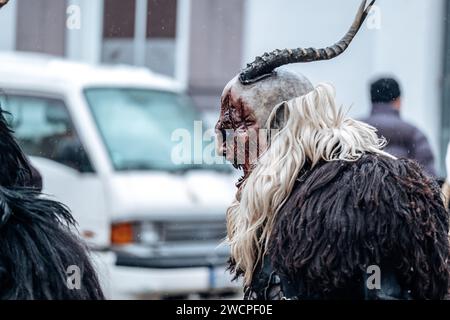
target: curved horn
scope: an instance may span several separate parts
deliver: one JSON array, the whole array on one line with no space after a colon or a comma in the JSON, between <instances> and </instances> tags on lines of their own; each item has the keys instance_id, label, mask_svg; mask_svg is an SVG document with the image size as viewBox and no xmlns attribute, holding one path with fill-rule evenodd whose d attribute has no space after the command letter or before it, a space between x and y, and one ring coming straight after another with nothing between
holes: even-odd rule
<instances>
[{"instance_id":1,"label":"curved horn","mask_svg":"<svg viewBox=\"0 0 450 320\"><path fill-rule=\"evenodd\" d=\"M270 53L266 53L261 57L257 57L254 62L250 63L241 73L239 77L241 84L250 84L258 81L271 75L274 69L283 65L294 63L328 60L336 57L343 53L347 48L361 27L376 0L374 0L366 7L367 0L363 0L355 19L350 29L344 37L338 42L332 46L324 49L320 49L310 48L306 49L302 48L292 49L276 50Z\"/></svg>"}]
</instances>

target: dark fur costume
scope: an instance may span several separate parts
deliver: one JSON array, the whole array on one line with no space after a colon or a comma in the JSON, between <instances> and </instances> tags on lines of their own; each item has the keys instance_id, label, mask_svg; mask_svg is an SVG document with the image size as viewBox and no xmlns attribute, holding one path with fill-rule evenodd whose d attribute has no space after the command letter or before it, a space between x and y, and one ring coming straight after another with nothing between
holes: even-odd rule
<instances>
[{"instance_id":1,"label":"dark fur costume","mask_svg":"<svg viewBox=\"0 0 450 320\"><path fill-rule=\"evenodd\" d=\"M368 154L355 162L340 161L323 163L301 174L288 200L279 212L271 238L268 254L264 259L265 263L254 275L252 283L246 294L246 299L277 299L281 298L306 299L443 299L448 292L449 270L448 264L449 250L449 226L448 213L444 207L438 185L422 171L416 163L408 160L394 160L381 156ZM367 266L376 265L381 268L382 290L366 290Z\"/></svg>"},{"instance_id":2,"label":"dark fur costume","mask_svg":"<svg viewBox=\"0 0 450 320\"><path fill-rule=\"evenodd\" d=\"M32 170L25 156L13 138L4 118L0 112L0 290L0 299L104 299L94 268L89 259L87 249L78 237L69 230L75 225L75 221L68 210L60 203L42 198L38 189L32 188L33 182ZM81 272L81 290L69 289L66 283L66 269L73 264L79 267Z\"/></svg>"}]
</instances>

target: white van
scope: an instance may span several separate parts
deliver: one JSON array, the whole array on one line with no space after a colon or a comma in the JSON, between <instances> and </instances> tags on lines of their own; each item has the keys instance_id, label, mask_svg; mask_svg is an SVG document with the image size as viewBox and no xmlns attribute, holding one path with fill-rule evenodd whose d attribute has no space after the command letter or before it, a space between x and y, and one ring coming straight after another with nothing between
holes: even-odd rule
<instances>
[{"instance_id":1,"label":"white van","mask_svg":"<svg viewBox=\"0 0 450 320\"><path fill-rule=\"evenodd\" d=\"M0 93L3 109L10 113L8 119L20 144L43 177L43 192L67 205L78 222L80 232L101 258L102 270L101 274L108 296L114 298L154 297L152 295L195 293L204 294L231 290L234 286L223 269L229 253L228 247L218 246L226 233L225 212L235 191L234 178L227 166L187 165L181 166L173 164L170 157L173 144L171 137L173 130L180 128L193 129L193 122L199 118L189 100L171 79L154 74L145 69L129 67L102 67L70 62L47 56L20 53L0 54Z\"/></svg>"}]
</instances>

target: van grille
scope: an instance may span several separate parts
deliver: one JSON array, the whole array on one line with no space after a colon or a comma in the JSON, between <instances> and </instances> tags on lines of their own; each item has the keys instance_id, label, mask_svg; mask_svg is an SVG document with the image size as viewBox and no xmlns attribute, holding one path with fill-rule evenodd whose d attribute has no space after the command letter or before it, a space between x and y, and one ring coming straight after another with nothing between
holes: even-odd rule
<instances>
[{"instance_id":1,"label":"van grille","mask_svg":"<svg viewBox=\"0 0 450 320\"><path fill-rule=\"evenodd\" d=\"M224 239L226 235L226 222L222 220L223 221L212 221L190 222L166 222L162 224L162 235L163 241L170 242L195 241L203 241L208 240L219 241Z\"/></svg>"}]
</instances>

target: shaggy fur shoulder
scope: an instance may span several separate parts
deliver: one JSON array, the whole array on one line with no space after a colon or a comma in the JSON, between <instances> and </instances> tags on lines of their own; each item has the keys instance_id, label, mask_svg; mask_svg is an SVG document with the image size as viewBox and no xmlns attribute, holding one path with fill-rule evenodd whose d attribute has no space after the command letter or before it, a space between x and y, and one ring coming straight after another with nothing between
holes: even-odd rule
<instances>
[{"instance_id":1,"label":"shaggy fur shoulder","mask_svg":"<svg viewBox=\"0 0 450 320\"><path fill-rule=\"evenodd\" d=\"M301 176L288 199L280 211L270 240L269 257L274 269L283 277L287 278L301 296L320 298L358 298L367 277L367 267L373 265L381 266L381 278L385 269L393 270L400 286L416 299L442 299L447 294L449 277L448 259L449 255L449 227L448 214L443 204L439 187L415 162L407 160L396 160L377 155L368 154L355 162L340 161L323 163Z\"/></svg>"},{"instance_id":2,"label":"shaggy fur shoulder","mask_svg":"<svg viewBox=\"0 0 450 320\"><path fill-rule=\"evenodd\" d=\"M69 211L60 203L42 198L37 191L24 188L10 188L0 187L0 299L103 299L103 295L94 269L87 254L88 250L71 230L75 223ZM72 265L79 267L81 274L81 286L79 290L68 288L66 269Z\"/></svg>"}]
</instances>

